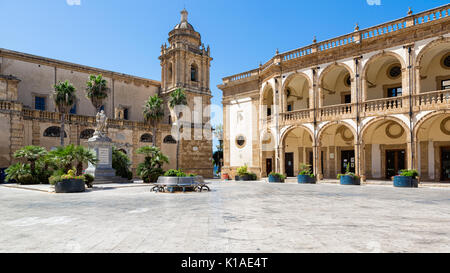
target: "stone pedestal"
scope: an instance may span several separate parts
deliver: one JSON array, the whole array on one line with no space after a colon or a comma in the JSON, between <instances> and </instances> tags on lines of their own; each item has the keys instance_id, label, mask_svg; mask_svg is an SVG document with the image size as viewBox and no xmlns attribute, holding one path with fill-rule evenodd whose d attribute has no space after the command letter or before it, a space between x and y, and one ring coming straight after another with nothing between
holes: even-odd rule
<instances>
[{"instance_id":1,"label":"stone pedestal","mask_svg":"<svg viewBox=\"0 0 450 273\"><path fill-rule=\"evenodd\" d=\"M113 182L116 178L115 171L112 167L112 150L113 144L111 139L101 134L96 134L88 140L88 144L89 148L93 150L97 157L98 161L97 165L89 164L88 169L86 169L86 173L94 176L95 178L94 184L100 182L98 183L103 183L107 181Z\"/></svg>"}]
</instances>

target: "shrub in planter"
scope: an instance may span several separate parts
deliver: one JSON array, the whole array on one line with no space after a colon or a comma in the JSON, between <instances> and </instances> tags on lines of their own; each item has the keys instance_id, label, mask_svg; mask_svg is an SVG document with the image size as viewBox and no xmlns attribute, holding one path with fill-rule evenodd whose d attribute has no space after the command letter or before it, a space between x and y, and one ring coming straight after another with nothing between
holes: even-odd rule
<instances>
[{"instance_id":1,"label":"shrub in planter","mask_svg":"<svg viewBox=\"0 0 450 273\"><path fill-rule=\"evenodd\" d=\"M60 176L59 178L51 179L52 182L55 183L55 192L58 193L69 193L84 192L85 190L85 177L83 176L75 176L75 171L73 170L69 170L68 174Z\"/></svg>"},{"instance_id":2,"label":"shrub in planter","mask_svg":"<svg viewBox=\"0 0 450 273\"><path fill-rule=\"evenodd\" d=\"M286 176L282 174L274 172L273 172L269 174L268 179L269 177L269 182L272 183L284 183L284 182L286 178Z\"/></svg>"},{"instance_id":3,"label":"shrub in planter","mask_svg":"<svg viewBox=\"0 0 450 273\"><path fill-rule=\"evenodd\" d=\"M338 174L337 178L340 179L340 184L343 185L360 185L360 177L353 173L349 171L350 165L348 164L346 169L346 173L344 174Z\"/></svg>"},{"instance_id":4,"label":"shrub in planter","mask_svg":"<svg viewBox=\"0 0 450 273\"><path fill-rule=\"evenodd\" d=\"M315 184L315 177L311 170L311 166L306 164L301 164L299 169L299 173L297 177L297 180L299 184Z\"/></svg>"},{"instance_id":5,"label":"shrub in planter","mask_svg":"<svg viewBox=\"0 0 450 273\"><path fill-rule=\"evenodd\" d=\"M171 177L186 177L187 175L183 172L180 170L171 169L171 170L166 171L164 174L164 176Z\"/></svg>"},{"instance_id":6,"label":"shrub in planter","mask_svg":"<svg viewBox=\"0 0 450 273\"><path fill-rule=\"evenodd\" d=\"M418 175L418 171L416 170L401 170L399 175L394 177L394 186L397 187L413 187L417 188L418 186L418 181L417 179Z\"/></svg>"},{"instance_id":7,"label":"shrub in planter","mask_svg":"<svg viewBox=\"0 0 450 273\"><path fill-rule=\"evenodd\" d=\"M238 168L237 171L237 175L235 178L236 181L253 181L257 180L257 175L254 173L248 171L248 169L247 165L245 165L243 166Z\"/></svg>"}]
</instances>

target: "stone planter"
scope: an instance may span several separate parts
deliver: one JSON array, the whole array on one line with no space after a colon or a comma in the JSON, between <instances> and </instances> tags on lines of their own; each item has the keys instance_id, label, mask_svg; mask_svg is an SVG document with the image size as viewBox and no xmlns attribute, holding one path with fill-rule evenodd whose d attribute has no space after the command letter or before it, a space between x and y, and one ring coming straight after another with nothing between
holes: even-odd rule
<instances>
[{"instance_id":1,"label":"stone planter","mask_svg":"<svg viewBox=\"0 0 450 273\"><path fill-rule=\"evenodd\" d=\"M284 183L284 179L283 181L280 177L272 175L269 175L268 178L268 182L271 183Z\"/></svg>"},{"instance_id":2,"label":"stone planter","mask_svg":"<svg viewBox=\"0 0 450 273\"><path fill-rule=\"evenodd\" d=\"M340 184L343 185L360 185L360 178L355 178L351 176L347 175L342 175L340 178Z\"/></svg>"},{"instance_id":3,"label":"stone planter","mask_svg":"<svg viewBox=\"0 0 450 273\"><path fill-rule=\"evenodd\" d=\"M298 175L297 178L299 184L316 184L315 178L313 178L308 175Z\"/></svg>"},{"instance_id":4,"label":"stone planter","mask_svg":"<svg viewBox=\"0 0 450 273\"><path fill-rule=\"evenodd\" d=\"M252 181L252 177L250 175L246 175L240 176L236 175L235 178L236 181Z\"/></svg>"},{"instance_id":5,"label":"stone planter","mask_svg":"<svg viewBox=\"0 0 450 273\"><path fill-rule=\"evenodd\" d=\"M394 176L394 182L393 180L394 187L403 187L414 188L418 188L418 180L411 177L403 176Z\"/></svg>"},{"instance_id":6,"label":"stone planter","mask_svg":"<svg viewBox=\"0 0 450 273\"><path fill-rule=\"evenodd\" d=\"M68 179L63 181L55 183L55 192L58 193L72 193L85 192L85 184L84 180L80 179Z\"/></svg>"}]
</instances>

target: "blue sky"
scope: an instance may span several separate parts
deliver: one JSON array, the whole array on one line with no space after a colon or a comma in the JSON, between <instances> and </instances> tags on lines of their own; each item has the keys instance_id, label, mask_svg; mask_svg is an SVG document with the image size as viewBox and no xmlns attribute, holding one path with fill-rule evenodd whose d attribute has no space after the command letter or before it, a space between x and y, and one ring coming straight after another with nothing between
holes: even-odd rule
<instances>
[{"instance_id":1,"label":"blue sky","mask_svg":"<svg viewBox=\"0 0 450 273\"><path fill-rule=\"evenodd\" d=\"M3 25L0 37L0 47L143 77L159 80L161 71L158 58L161 44L166 42L168 32L179 22L180 16L179 12L185 7L189 12L189 21L202 36L203 42L211 47L213 60L211 70L211 88L214 96L213 103L221 105L221 93L216 86L223 77L253 69L273 56L277 48L282 52L310 44L315 34L319 41L352 32L357 21L362 29L405 16L410 5L415 13L445 4L448 1L428 0L417 1L399 0L318 0L314 1L218 0L127 0L0 0L0 8Z\"/></svg>"}]
</instances>

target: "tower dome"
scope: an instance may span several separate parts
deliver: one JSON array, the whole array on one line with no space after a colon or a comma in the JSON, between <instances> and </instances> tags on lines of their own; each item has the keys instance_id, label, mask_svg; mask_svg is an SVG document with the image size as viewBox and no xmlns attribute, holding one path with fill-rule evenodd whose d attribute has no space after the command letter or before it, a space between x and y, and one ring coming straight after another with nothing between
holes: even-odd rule
<instances>
[{"instance_id":1,"label":"tower dome","mask_svg":"<svg viewBox=\"0 0 450 273\"><path fill-rule=\"evenodd\" d=\"M181 12L181 19L180 23L175 26L174 29L188 29L194 31L195 31L193 27L188 21L188 13L186 9L183 9Z\"/></svg>"}]
</instances>

